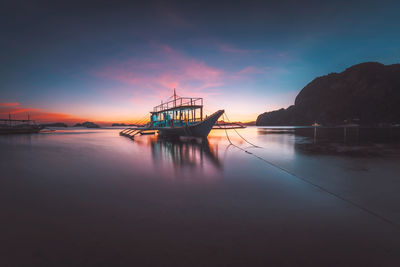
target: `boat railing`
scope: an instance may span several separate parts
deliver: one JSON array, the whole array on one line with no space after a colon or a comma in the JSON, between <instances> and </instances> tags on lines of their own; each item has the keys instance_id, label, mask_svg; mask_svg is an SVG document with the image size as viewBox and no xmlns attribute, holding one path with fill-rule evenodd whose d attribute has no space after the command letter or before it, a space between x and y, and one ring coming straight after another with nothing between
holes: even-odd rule
<instances>
[{"instance_id":1,"label":"boat railing","mask_svg":"<svg viewBox=\"0 0 400 267\"><path fill-rule=\"evenodd\" d=\"M199 107L203 106L203 98L192 98L180 97L161 104L153 108L153 112L160 112L174 108L183 107Z\"/></svg>"},{"instance_id":2,"label":"boat railing","mask_svg":"<svg viewBox=\"0 0 400 267\"><path fill-rule=\"evenodd\" d=\"M202 122L202 120L201 118L197 118L193 119L192 118L188 119L178 119L164 120L160 120L154 121L144 127L150 127L155 125L159 126L166 127L167 125L171 127L178 126L180 126Z\"/></svg>"}]
</instances>

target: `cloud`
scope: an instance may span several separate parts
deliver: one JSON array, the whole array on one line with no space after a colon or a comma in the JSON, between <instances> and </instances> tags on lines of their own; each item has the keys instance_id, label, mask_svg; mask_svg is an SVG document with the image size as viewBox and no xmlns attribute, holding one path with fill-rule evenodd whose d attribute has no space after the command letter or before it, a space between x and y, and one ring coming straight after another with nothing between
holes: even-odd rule
<instances>
[{"instance_id":1,"label":"cloud","mask_svg":"<svg viewBox=\"0 0 400 267\"><path fill-rule=\"evenodd\" d=\"M18 103L6 103L2 102L0 105L0 118L8 119L10 114L12 119L27 119L29 114L30 119L43 123L50 122L65 122L73 123L84 120L82 118L78 118L69 114L60 113L52 112L48 112L37 108L25 107L22 106Z\"/></svg>"},{"instance_id":2,"label":"cloud","mask_svg":"<svg viewBox=\"0 0 400 267\"><path fill-rule=\"evenodd\" d=\"M10 107L17 106L20 104L17 102L0 102L0 108L3 107Z\"/></svg>"},{"instance_id":3,"label":"cloud","mask_svg":"<svg viewBox=\"0 0 400 267\"><path fill-rule=\"evenodd\" d=\"M148 50L134 56L130 55L124 59L111 61L94 69L90 73L98 78L98 82L106 85L101 90L101 94L117 103L123 103L125 114L142 113L157 104L161 100L165 100L172 95L175 87L179 96L203 97L208 108L213 109L218 108L222 105L229 106L229 103L220 103L238 95L243 96L243 90L252 91L260 90L260 83L273 78L283 71L275 67L248 64L250 60L237 60L233 63L222 67L211 64L212 60L205 61L167 45L149 44ZM233 55L223 55L223 57L233 57ZM221 63L217 58L215 62Z\"/></svg>"},{"instance_id":4,"label":"cloud","mask_svg":"<svg viewBox=\"0 0 400 267\"><path fill-rule=\"evenodd\" d=\"M98 77L120 82L133 87L134 91L161 97L169 96L173 88L177 88L180 94L190 94L197 93L203 95L215 94L220 86L224 85L225 71L208 65L204 62L193 58L166 45L158 45L153 53L140 58L133 58L118 62L114 62L93 72Z\"/></svg>"}]
</instances>

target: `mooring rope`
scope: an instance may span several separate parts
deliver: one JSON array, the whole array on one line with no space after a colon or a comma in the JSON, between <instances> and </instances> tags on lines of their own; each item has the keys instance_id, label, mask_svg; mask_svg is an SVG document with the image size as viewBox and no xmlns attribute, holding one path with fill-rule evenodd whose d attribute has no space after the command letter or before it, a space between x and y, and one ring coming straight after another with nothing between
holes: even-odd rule
<instances>
[{"instance_id":1,"label":"mooring rope","mask_svg":"<svg viewBox=\"0 0 400 267\"><path fill-rule=\"evenodd\" d=\"M135 124L142 124L148 121L148 115L145 115L140 118L140 119L135 121Z\"/></svg>"},{"instance_id":2,"label":"mooring rope","mask_svg":"<svg viewBox=\"0 0 400 267\"><path fill-rule=\"evenodd\" d=\"M234 127L233 129L239 137L252 146L257 148L261 148L261 147L254 144L250 142L241 135L239 133ZM225 111L224 114L225 118L229 121L227 122L231 122L228 117Z\"/></svg>"},{"instance_id":3,"label":"mooring rope","mask_svg":"<svg viewBox=\"0 0 400 267\"><path fill-rule=\"evenodd\" d=\"M375 217L391 225L396 229L399 230L400 226L396 223L378 214L371 210L360 205L329 190L303 177L297 175L291 171L272 162L266 159L236 145L232 143L231 138L230 140L226 127L225 129L226 137L231 145L246 153L251 155L264 162L300 180L325 192L351 205L360 209L374 217ZM249 143L255 147L262 148L260 147Z\"/></svg>"}]
</instances>

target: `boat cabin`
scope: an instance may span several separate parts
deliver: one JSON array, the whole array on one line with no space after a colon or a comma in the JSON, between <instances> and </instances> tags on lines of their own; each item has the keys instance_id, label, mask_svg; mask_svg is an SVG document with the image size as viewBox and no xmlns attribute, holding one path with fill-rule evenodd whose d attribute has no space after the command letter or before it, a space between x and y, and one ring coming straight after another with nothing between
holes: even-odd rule
<instances>
[{"instance_id":1,"label":"boat cabin","mask_svg":"<svg viewBox=\"0 0 400 267\"><path fill-rule=\"evenodd\" d=\"M161 104L153 108L153 111L150 112L150 122L151 126L156 128L161 127L178 127L187 126L203 121L203 98L198 98L178 97L174 91L173 99L167 102Z\"/></svg>"}]
</instances>

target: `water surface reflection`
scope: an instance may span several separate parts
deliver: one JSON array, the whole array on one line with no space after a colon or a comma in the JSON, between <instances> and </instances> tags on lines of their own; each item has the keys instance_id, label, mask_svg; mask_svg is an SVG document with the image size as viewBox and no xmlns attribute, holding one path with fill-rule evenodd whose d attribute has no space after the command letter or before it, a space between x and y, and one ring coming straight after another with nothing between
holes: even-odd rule
<instances>
[{"instance_id":1,"label":"water surface reflection","mask_svg":"<svg viewBox=\"0 0 400 267\"><path fill-rule=\"evenodd\" d=\"M222 164L219 158L218 151L218 145L213 145L206 139L199 143L197 142L182 142L178 140L170 140L162 138L152 137L154 138L150 138L150 147L153 160L156 166L162 162L171 162L175 169L180 168L187 168L192 169L196 168L205 169L205 164L210 163L216 170L222 170Z\"/></svg>"},{"instance_id":2,"label":"water surface reflection","mask_svg":"<svg viewBox=\"0 0 400 267\"><path fill-rule=\"evenodd\" d=\"M296 177L301 177L400 225L400 214L398 210L400 180L399 157L383 158L346 157L302 152L300 142L311 144L308 137L251 127L237 130L248 140L262 148L251 147L232 131L228 131L231 142L252 153L245 153L228 143L225 131L212 131L206 142L201 143L179 142L160 139L156 136L138 136L134 141L118 135L119 129L69 129L52 133L34 135L0 136L0 189L3 232L0 247L0 266L15 266L73 266L282 266L282 258L289 266L298 265L300 259L307 259L307 266L325 266L334 258L340 266L382 266L382 259L393 262L399 260L400 237L390 226L367 213ZM297 176L288 174L268 162L288 170Z\"/></svg>"}]
</instances>

